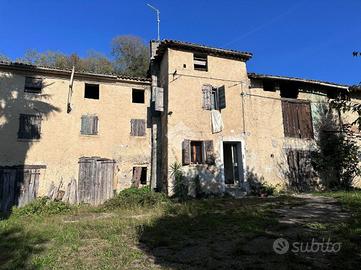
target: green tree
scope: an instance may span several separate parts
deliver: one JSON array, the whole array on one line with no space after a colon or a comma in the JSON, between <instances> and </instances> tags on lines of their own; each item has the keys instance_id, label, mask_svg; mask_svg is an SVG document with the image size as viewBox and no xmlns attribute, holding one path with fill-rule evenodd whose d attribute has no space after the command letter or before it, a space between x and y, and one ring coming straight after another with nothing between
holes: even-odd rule
<instances>
[{"instance_id":1,"label":"green tree","mask_svg":"<svg viewBox=\"0 0 361 270\"><path fill-rule=\"evenodd\" d=\"M312 154L312 164L319 176L323 185L327 189L350 189L356 176L361 175L361 170L359 167L359 158L360 150L357 144L353 139L349 138L340 125L339 116L336 110L333 109L333 105L329 106L325 104L320 104L317 113L319 117L318 121L316 123L316 130L318 131L318 135L316 139L317 148Z\"/></svg>"},{"instance_id":2,"label":"green tree","mask_svg":"<svg viewBox=\"0 0 361 270\"><path fill-rule=\"evenodd\" d=\"M9 58L5 55L1 53L0 54L0 61L10 61L10 58Z\"/></svg>"},{"instance_id":3,"label":"green tree","mask_svg":"<svg viewBox=\"0 0 361 270\"><path fill-rule=\"evenodd\" d=\"M128 75L133 76L146 76L149 65L149 52L148 48L144 43L139 37L128 35L123 36L119 36L113 39L112 44L112 54L115 60L115 70L119 73Z\"/></svg>"}]
</instances>

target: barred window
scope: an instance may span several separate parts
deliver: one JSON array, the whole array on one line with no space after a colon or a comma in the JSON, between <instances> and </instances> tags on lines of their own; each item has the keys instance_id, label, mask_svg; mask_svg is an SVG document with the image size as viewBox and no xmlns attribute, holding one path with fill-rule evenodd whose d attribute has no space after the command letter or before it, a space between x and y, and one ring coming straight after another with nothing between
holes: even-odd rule
<instances>
[{"instance_id":1,"label":"barred window","mask_svg":"<svg viewBox=\"0 0 361 270\"><path fill-rule=\"evenodd\" d=\"M21 139L40 139L41 129L41 123L42 119L41 115L20 114L19 123L18 138Z\"/></svg>"}]
</instances>

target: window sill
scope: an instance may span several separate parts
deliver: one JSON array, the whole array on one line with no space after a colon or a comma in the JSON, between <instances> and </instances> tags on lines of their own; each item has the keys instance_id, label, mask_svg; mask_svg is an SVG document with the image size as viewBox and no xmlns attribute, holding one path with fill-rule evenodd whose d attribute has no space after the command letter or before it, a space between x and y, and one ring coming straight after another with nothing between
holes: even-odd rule
<instances>
[{"instance_id":1,"label":"window sill","mask_svg":"<svg viewBox=\"0 0 361 270\"><path fill-rule=\"evenodd\" d=\"M38 142L41 140L39 139L32 139L18 138L17 141L20 142Z\"/></svg>"},{"instance_id":2,"label":"window sill","mask_svg":"<svg viewBox=\"0 0 361 270\"><path fill-rule=\"evenodd\" d=\"M80 137L86 137L95 138L99 137L99 134L89 135L91 134L87 135L89 134L80 134Z\"/></svg>"},{"instance_id":3,"label":"window sill","mask_svg":"<svg viewBox=\"0 0 361 270\"><path fill-rule=\"evenodd\" d=\"M315 139L313 138L306 138L294 137L290 136L286 136L283 138L289 139L304 140L310 140L311 141Z\"/></svg>"}]
</instances>

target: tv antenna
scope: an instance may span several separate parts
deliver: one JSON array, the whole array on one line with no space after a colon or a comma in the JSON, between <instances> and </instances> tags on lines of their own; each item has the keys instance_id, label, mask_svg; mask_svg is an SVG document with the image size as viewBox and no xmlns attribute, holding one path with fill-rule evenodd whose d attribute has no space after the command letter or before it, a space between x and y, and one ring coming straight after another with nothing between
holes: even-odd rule
<instances>
[{"instance_id":1,"label":"tv antenna","mask_svg":"<svg viewBox=\"0 0 361 270\"><path fill-rule=\"evenodd\" d=\"M157 17L157 39L159 42L160 38L160 13L159 9L158 9L153 6L149 4L146 5L148 6L152 9L156 11Z\"/></svg>"}]
</instances>

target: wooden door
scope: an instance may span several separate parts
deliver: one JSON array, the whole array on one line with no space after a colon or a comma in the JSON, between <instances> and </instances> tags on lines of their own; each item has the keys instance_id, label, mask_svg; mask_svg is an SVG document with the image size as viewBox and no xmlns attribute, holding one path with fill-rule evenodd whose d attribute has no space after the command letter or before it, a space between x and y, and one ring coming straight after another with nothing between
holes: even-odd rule
<instances>
[{"instance_id":1,"label":"wooden door","mask_svg":"<svg viewBox=\"0 0 361 270\"><path fill-rule=\"evenodd\" d=\"M84 203L88 203L92 205L98 205L102 203L113 196L113 187L114 171L115 161L113 160L95 157L88 158L84 157L79 160L79 173L78 186L79 202Z\"/></svg>"},{"instance_id":2,"label":"wooden door","mask_svg":"<svg viewBox=\"0 0 361 270\"><path fill-rule=\"evenodd\" d=\"M11 208L11 207L17 203L16 200L16 169L7 169L3 168L5 169L0 169L0 212L7 213Z\"/></svg>"}]
</instances>

